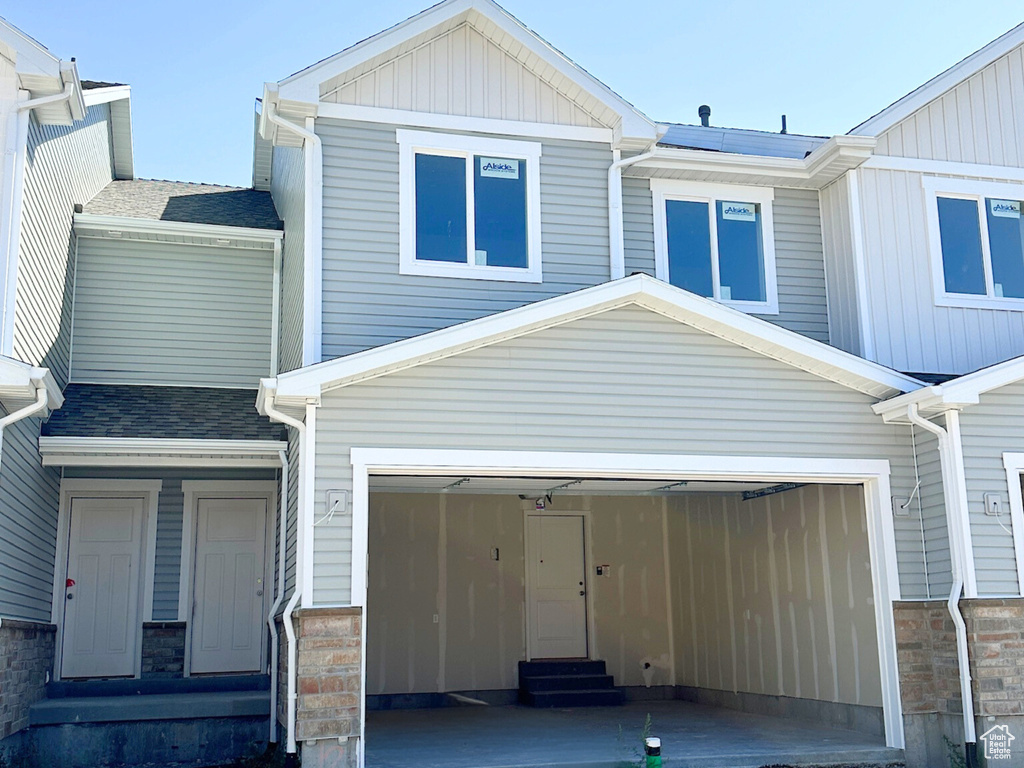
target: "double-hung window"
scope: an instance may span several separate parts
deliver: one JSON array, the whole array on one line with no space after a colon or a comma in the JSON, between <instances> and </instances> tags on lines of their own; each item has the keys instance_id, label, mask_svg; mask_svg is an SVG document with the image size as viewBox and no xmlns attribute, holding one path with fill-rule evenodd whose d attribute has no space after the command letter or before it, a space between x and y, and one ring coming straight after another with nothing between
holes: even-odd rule
<instances>
[{"instance_id":1,"label":"double-hung window","mask_svg":"<svg viewBox=\"0 0 1024 768\"><path fill-rule=\"evenodd\" d=\"M749 187L658 179L652 179L651 185L654 208L656 276L673 285L744 311L762 314L778 314L778 304L772 212L773 190L769 188Z\"/></svg>"},{"instance_id":2,"label":"double-hung window","mask_svg":"<svg viewBox=\"0 0 1024 768\"><path fill-rule=\"evenodd\" d=\"M527 282L542 282L540 220L539 143L397 129L400 158L400 273L407 274Z\"/></svg>"},{"instance_id":3,"label":"double-hung window","mask_svg":"<svg viewBox=\"0 0 1024 768\"><path fill-rule=\"evenodd\" d=\"M929 177L923 179L929 223L929 239L933 268L933 279L937 305L952 306L1024 309L1024 219L1021 214L1024 203L1024 185Z\"/></svg>"}]
</instances>

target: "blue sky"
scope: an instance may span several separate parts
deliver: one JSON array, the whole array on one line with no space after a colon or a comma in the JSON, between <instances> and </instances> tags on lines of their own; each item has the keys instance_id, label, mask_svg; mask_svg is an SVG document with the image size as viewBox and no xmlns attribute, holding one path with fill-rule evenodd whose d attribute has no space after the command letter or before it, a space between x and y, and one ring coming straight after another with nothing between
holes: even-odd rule
<instances>
[{"instance_id":1,"label":"blue sky","mask_svg":"<svg viewBox=\"0 0 1024 768\"><path fill-rule=\"evenodd\" d=\"M504 6L519 19L655 120L696 123L698 104L712 105L712 124L777 131L784 112L791 132L827 135L844 132L936 74L1024 20L1024 8L1017 2L990 0L985 3L864 0L854 3L654 0L642 4L593 0L585 3L547 0L505 0ZM0 13L63 58L77 57L81 77L132 84L136 173L141 177L246 185L251 181L252 111L264 81L276 81L422 10L430 0L308 0L299 4L253 0L180 0L172 4L116 1L8 0Z\"/></svg>"}]
</instances>

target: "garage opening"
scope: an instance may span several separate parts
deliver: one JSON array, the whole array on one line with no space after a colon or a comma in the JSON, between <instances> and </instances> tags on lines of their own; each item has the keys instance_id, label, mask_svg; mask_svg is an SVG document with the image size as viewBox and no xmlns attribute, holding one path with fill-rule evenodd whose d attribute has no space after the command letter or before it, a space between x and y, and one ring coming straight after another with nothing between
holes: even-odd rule
<instances>
[{"instance_id":1,"label":"garage opening","mask_svg":"<svg viewBox=\"0 0 1024 768\"><path fill-rule=\"evenodd\" d=\"M887 748L865 495L862 485L575 477L497 477L456 474L369 476L366 660L366 765L378 768L405 766L521 766L581 763L615 766L638 759L646 736L660 737L664 759L719 759L734 765L879 762L901 758L901 751Z\"/></svg>"}]
</instances>

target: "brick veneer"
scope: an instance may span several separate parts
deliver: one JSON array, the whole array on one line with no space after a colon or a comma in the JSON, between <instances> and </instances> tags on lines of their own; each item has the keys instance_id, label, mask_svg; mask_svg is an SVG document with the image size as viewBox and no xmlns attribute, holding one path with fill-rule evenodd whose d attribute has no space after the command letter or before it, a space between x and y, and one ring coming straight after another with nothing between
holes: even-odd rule
<instances>
[{"instance_id":1,"label":"brick veneer","mask_svg":"<svg viewBox=\"0 0 1024 768\"><path fill-rule=\"evenodd\" d=\"M311 609L298 612L298 671L297 739L301 741L328 738L356 737L360 732L361 638L362 611L357 608Z\"/></svg>"},{"instance_id":2,"label":"brick veneer","mask_svg":"<svg viewBox=\"0 0 1024 768\"><path fill-rule=\"evenodd\" d=\"M944 601L912 602L897 602L894 607L897 641L897 653L903 710L905 714L921 714L925 713L958 714L962 712L955 628Z\"/></svg>"},{"instance_id":3,"label":"brick veneer","mask_svg":"<svg viewBox=\"0 0 1024 768\"><path fill-rule=\"evenodd\" d=\"M52 625L18 621L5 619L0 626L0 740L28 726L28 707L44 697L47 674L52 670L56 627Z\"/></svg>"},{"instance_id":4,"label":"brick veneer","mask_svg":"<svg viewBox=\"0 0 1024 768\"><path fill-rule=\"evenodd\" d=\"M148 622L143 624L142 653L141 674L143 678L183 678L186 635L186 622Z\"/></svg>"},{"instance_id":5,"label":"brick veneer","mask_svg":"<svg viewBox=\"0 0 1024 768\"><path fill-rule=\"evenodd\" d=\"M976 715L987 716L1024 715L1024 598L1007 598L1003 599L977 599L961 601L961 608L967 629L972 681Z\"/></svg>"}]
</instances>

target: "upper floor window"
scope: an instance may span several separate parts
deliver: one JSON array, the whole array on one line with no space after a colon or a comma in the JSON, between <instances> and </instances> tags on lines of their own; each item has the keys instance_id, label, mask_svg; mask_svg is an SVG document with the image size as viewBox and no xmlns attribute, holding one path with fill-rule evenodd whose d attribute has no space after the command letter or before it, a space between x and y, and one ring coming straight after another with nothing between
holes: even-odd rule
<instances>
[{"instance_id":1,"label":"upper floor window","mask_svg":"<svg viewBox=\"0 0 1024 768\"><path fill-rule=\"evenodd\" d=\"M924 181L929 221L929 232L936 303L948 306L1024 309L1024 221L1021 217L1024 185L926 177Z\"/></svg>"},{"instance_id":2,"label":"upper floor window","mask_svg":"<svg viewBox=\"0 0 1024 768\"><path fill-rule=\"evenodd\" d=\"M408 274L526 282L542 282L540 223L539 143L397 129L400 156L400 273Z\"/></svg>"},{"instance_id":3,"label":"upper floor window","mask_svg":"<svg viewBox=\"0 0 1024 768\"><path fill-rule=\"evenodd\" d=\"M651 180L654 204L656 276L676 286L741 310L763 314L778 314L772 209L773 189L658 179Z\"/></svg>"}]
</instances>

